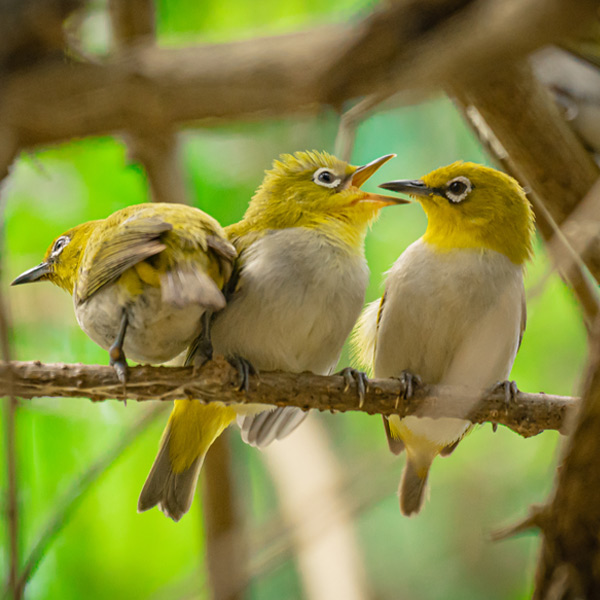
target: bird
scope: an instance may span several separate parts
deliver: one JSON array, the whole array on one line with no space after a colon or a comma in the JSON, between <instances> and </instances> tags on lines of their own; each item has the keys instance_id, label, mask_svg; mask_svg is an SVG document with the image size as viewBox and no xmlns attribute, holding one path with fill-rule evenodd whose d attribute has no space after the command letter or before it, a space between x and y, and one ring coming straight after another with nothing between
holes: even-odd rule
<instances>
[{"instance_id":1,"label":"bird","mask_svg":"<svg viewBox=\"0 0 600 600\"><path fill-rule=\"evenodd\" d=\"M199 209L190 206L164 203L144 203L123 208L104 219L85 222L65 232L52 242L41 263L18 276L11 284L16 285L38 281L49 281L67 291L73 298L76 319L83 330L96 344L109 351L110 362L123 384L127 377L127 357L141 363L160 364L168 361L185 351L202 330L203 321L224 307L226 302L222 289L232 273L237 252L216 220Z\"/></svg>"},{"instance_id":2,"label":"bird","mask_svg":"<svg viewBox=\"0 0 600 600\"><path fill-rule=\"evenodd\" d=\"M306 151L282 155L265 174L241 221L226 227L227 236L238 252L234 273L225 291L227 302L226 308L213 316L211 334L214 351L237 361L248 369L330 374L338 362L343 345L362 310L369 275L364 253L364 240L368 227L383 206L408 202L401 199L362 191L360 187L380 167L395 155L385 155L361 167L353 166L325 152ZM304 420L306 413L294 407L279 408L263 405L203 405L197 401L177 401L164 433L159 452L138 500L138 511L145 511L157 505L169 517L177 521L189 510L204 457L213 441L237 418L245 442L260 448L289 434Z\"/></svg>"},{"instance_id":3,"label":"bird","mask_svg":"<svg viewBox=\"0 0 600 600\"><path fill-rule=\"evenodd\" d=\"M532 254L534 215L524 191L515 179L497 170L474 163L460 161L433 171L419 180L398 180L380 184L381 188L407 194L420 203L428 219L426 233L403 252L387 274L383 297L366 306L353 335L353 347L359 361L368 366L376 378L398 377L402 380L409 395L420 379L429 384L467 385L479 391L497 385L503 386L507 401L518 391L514 382L507 381L525 330L526 312L523 276L524 266ZM398 454L406 450L406 462L399 488L400 510L406 516L418 513L422 506L430 466L436 456L450 454L472 425L465 419L390 416L384 423L390 451Z\"/></svg>"}]
</instances>

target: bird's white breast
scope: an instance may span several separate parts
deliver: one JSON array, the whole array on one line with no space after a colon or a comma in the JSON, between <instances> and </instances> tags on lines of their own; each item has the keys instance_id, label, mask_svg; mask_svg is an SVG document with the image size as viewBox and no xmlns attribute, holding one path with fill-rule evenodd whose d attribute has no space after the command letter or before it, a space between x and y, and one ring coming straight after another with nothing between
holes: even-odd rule
<instances>
[{"instance_id":1,"label":"bird's white breast","mask_svg":"<svg viewBox=\"0 0 600 600\"><path fill-rule=\"evenodd\" d=\"M75 301L75 313L81 327L89 337L103 348L108 349L116 339L120 325L123 308L127 313L129 322L123 347L126 357L137 362L148 363L163 363L182 353L199 333L201 325L200 320L205 308L198 305L189 305L184 308L178 308L162 301L161 290L150 286L145 286L143 293L133 299L126 297L118 285L108 283L86 301L78 306Z\"/></svg>"},{"instance_id":2,"label":"bird's white breast","mask_svg":"<svg viewBox=\"0 0 600 600\"><path fill-rule=\"evenodd\" d=\"M521 328L523 289L522 269L502 254L489 250L459 249L441 253L420 239L409 247L390 270L386 284L386 295L376 341L374 372L377 377L397 376L405 369L421 376L425 382L468 385L478 389L486 388L508 377L518 348ZM429 438L435 429L440 428L439 437L445 437L444 424L455 422L457 431L465 428L459 420L437 420L409 418L411 423L419 421ZM448 439L459 437L449 431Z\"/></svg>"},{"instance_id":3,"label":"bird's white breast","mask_svg":"<svg viewBox=\"0 0 600 600\"><path fill-rule=\"evenodd\" d=\"M360 313L368 280L368 271L364 257L340 247L321 234L305 228L295 228L275 231L263 237L244 252L239 288L224 310L217 315L212 330L212 337L215 351L227 355L240 355L262 370L286 370L292 372L310 371L324 374L329 373L336 365L344 342Z\"/></svg>"}]
</instances>

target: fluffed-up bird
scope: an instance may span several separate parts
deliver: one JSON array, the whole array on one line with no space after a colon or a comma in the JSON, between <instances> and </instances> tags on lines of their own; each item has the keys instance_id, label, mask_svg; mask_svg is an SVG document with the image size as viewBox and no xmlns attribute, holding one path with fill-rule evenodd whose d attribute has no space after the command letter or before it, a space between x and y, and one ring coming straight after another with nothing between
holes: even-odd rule
<instances>
[{"instance_id":1,"label":"fluffed-up bird","mask_svg":"<svg viewBox=\"0 0 600 600\"><path fill-rule=\"evenodd\" d=\"M384 156L362 167L353 166L326 153L312 151L281 156L266 174L241 221L225 229L239 254L226 308L214 317L212 339L215 351L231 358L240 356L259 370L310 371L319 374L330 374L337 364L344 343L361 311L368 279L368 270L364 255L364 240L368 226L376 217L383 206L406 201L361 191L360 186L393 155ZM225 406L203 405L197 401L177 401L162 439L160 450L139 498L138 509L144 511L156 505L169 517L177 521L189 510L198 477L206 452L218 435L238 416L244 441L260 447L289 434L307 415L299 409L254 405Z\"/></svg>"},{"instance_id":2,"label":"fluffed-up bird","mask_svg":"<svg viewBox=\"0 0 600 600\"><path fill-rule=\"evenodd\" d=\"M409 385L417 375L426 383L469 386L478 392L502 381L509 399L515 388L507 381L527 322L523 278L524 265L531 255L534 226L533 212L523 190L513 178L494 169L471 163L458 162L434 171L419 180L391 181L379 187L407 194L420 202L428 218L426 233L404 251L388 273L383 297L365 308L354 337L355 350L364 363L371 367L376 378L400 377ZM401 512L407 516L421 509L430 466L436 455L448 455L471 427L470 421L453 418L392 417L384 421L390 449L397 454L405 448L407 456L399 491Z\"/></svg>"},{"instance_id":3,"label":"fluffed-up bird","mask_svg":"<svg viewBox=\"0 0 600 600\"><path fill-rule=\"evenodd\" d=\"M105 219L86 222L71 229L54 240L41 263L16 278L12 285L48 280L72 294L77 322L92 340L109 351L110 361L122 381L126 379L126 357L142 363L163 363L183 352L202 330L202 321L225 306L225 299L221 290L230 277L237 252L216 220L200 210L189 206L163 203L151 203L131 206L118 211Z\"/></svg>"}]
</instances>

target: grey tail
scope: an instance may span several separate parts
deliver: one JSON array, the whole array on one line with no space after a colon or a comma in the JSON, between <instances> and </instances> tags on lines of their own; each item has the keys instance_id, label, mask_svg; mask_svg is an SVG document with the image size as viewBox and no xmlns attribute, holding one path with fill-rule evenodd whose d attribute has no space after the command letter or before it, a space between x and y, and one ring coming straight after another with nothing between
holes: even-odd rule
<instances>
[{"instance_id":1,"label":"grey tail","mask_svg":"<svg viewBox=\"0 0 600 600\"><path fill-rule=\"evenodd\" d=\"M165 431L158 454L156 458L141 492L138 502L138 512L143 512L152 508L157 505L164 514L175 521L179 521L184 514L190 509L199 475L204 459L204 455L199 456L188 469L180 473L176 473L172 470L169 452L170 431L171 427L169 422Z\"/></svg>"},{"instance_id":2,"label":"grey tail","mask_svg":"<svg viewBox=\"0 0 600 600\"><path fill-rule=\"evenodd\" d=\"M430 464L424 465L416 465L408 455L402 478L400 484L399 489L400 511L406 516L417 514L420 510L423 503Z\"/></svg>"},{"instance_id":3,"label":"grey tail","mask_svg":"<svg viewBox=\"0 0 600 600\"><path fill-rule=\"evenodd\" d=\"M254 415L247 415L241 418L238 422L240 426L242 440L248 444L254 446L261 448L266 446L275 440L279 440L284 438L297 428L305 419L309 414L296 407L278 407L273 410L267 410Z\"/></svg>"}]
</instances>

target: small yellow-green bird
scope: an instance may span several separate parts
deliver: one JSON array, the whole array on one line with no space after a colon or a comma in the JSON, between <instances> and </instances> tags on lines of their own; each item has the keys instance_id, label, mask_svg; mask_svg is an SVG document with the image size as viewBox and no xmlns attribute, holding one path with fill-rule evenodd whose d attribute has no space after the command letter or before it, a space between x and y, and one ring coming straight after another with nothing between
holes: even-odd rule
<instances>
[{"instance_id":1,"label":"small yellow-green bird","mask_svg":"<svg viewBox=\"0 0 600 600\"><path fill-rule=\"evenodd\" d=\"M375 377L402 377L409 385L412 373L428 383L467 385L480 391L502 381L507 395L515 389L507 381L526 325L526 312L523 279L524 265L531 255L534 226L533 212L523 190L513 178L496 170L472 163L457 162L436 170L419 180L391 181L379 187L408 194L420 202L429 220L425 235L407 248L388 273L383 298L369 305L361 317L354 339L355 348L363 363L371 366ZM397 454L406 448L407 460L399 490L401 512L406 515L417 513L421 508L430 465L436 456L449 454L472 426L467 420L444 418L392 417L384 421L390 449Z\"/></svg>"},{"instance_id":2,"label":"small yellow-green bird","mask_svg":"<svg viewBox=\"0 0 600 600\"><path fill-rule=\"evenodd\" d=\"M200 210L189 206L163 203L152 203L131 206L118 211L105 219L87 222L71 229L54 240L41 263L17 277L11 285L47 280L59 286L73 296L76 317L80 326L92 340L109 351L110 361L122 382L126 379L126 356L138 362L161 363L168 361L184 351L201 331L203 318L225 307L225 299L221 290L230 277L237 252L216 220Z\"/></svg>"},{"instance_id":3,"label":"small yellow-green bird","mask_svg":"<svg viewBox=\"0 0 600 600\"><path fill-rule=\"evenodd\" d=\"M326 153L313 151L281 156L266 175L252 200L242 221L225 228L239 255L226 308L215 316L212 326L212 340L215 351L229 357L243 357L259 370L309 371L327 375L336 367L344 342L361 312L368 280L368 270L364 255L364 240L368 226L377 216L382 206L406 202L399 199L365 192L359 188L391 155L384 156L362 167L355 167ZM300 409L259 405L229 406L203 405L197 401L182 400L176 403L162 440L160 450L139 498L138 509L144 511L156 505L169 517L178 521L189 509L204 456L217 436L239 415L244 441L257 446L263 446L290 433L307 416Z\"/></svg>"}]
</instances>

